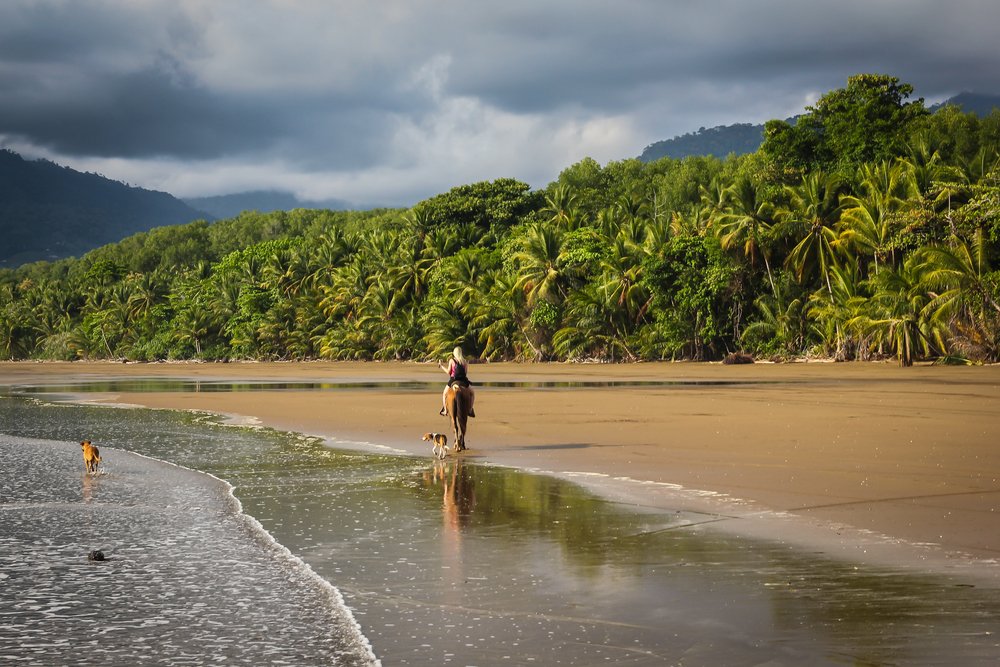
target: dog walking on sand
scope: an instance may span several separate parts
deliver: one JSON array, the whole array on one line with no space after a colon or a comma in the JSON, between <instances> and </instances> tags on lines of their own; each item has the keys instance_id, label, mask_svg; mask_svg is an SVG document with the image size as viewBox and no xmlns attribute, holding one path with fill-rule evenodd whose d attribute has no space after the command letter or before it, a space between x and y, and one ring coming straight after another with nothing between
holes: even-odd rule
<instances>
[{"instance_id":1,"label":"dog walking on sand","mask_svg":"<svg viewBox=\"0 0 1000 667\"><path fill-rule=\"evenodd\" d=\"M448 451L447 436L440 433L425 433L422 438L423 441L429 441L433 442L433 455L438 459L444 459L447 455Z\"/></svg>"}]
</instances>

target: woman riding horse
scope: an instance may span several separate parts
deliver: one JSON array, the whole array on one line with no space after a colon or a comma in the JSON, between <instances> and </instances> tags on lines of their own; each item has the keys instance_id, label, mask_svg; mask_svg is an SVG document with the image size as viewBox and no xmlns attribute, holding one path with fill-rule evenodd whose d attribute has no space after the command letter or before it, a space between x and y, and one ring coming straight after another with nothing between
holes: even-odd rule
<instances>
[{"instance_id":1,"label":"woman riding horse","mask_svg":"<svg viewBox=\"0 0 1000 667\"><path fill-rule=\"evenodd\" d=\"M473 407L475 399L475 393L468 378L468 362L465 358L461 347L455 347L454 349L447 368L439 362L439 367L444 370L449 374L449 380L442 394L442 407L439 414L443 416L447 415L447 400L448 389L455 384L457 384L467 389L470 396L469 417L475 417L475 412Z\"/></svg>"}]
</instances>

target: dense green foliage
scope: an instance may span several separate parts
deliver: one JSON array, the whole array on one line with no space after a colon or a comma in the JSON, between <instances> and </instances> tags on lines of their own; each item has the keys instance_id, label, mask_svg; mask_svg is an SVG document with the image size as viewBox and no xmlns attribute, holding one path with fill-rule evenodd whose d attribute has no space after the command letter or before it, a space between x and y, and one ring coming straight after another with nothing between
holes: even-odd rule
<instances>
[{"instance_id":1,"label":"dense green foliage","mask_svg":"<svg viewBox=\"0 0 1000 667\"><path fill-rule=\"evenodd\" d=\"M815 106L807 107L807 113L800 116L794 126L784 121L772 120L765 124L764 142L761 148L786 169L806 170L813 169L850 169L861 163L891 159L904 151L907 134L900 129L909 127L913 120L927 113L922 100L907 102L914 89L908 84L902 84L894 77L867 74L850 77L846 88L832 91L821 97Z\"/></svg>"},{"instance_id":2,"label":"dense green foliage","mask_svg":"<svg viewBox=\"0 0 1000 667\"><path fill-rule=\"evenodd\" d=\"M460 186L408 209L346 212L294 210L160 228L93 251L81 258L0 271L0 358L419 359L444 356L456 343L481 359L639 360L654 359L716 359L735 351L778 357L809 355L846 359L996 361L1000 356L1000 272L994 271L1000 250L1000 111L982 119L950 107L928 114L921 101L906 102L911 89L890 77L866 75L825 96L793 126L773 127L760 151L741 156L611 162L603 167L589 158L571 166L541 192L511 178Z\"/></svg>"}]
</instances>

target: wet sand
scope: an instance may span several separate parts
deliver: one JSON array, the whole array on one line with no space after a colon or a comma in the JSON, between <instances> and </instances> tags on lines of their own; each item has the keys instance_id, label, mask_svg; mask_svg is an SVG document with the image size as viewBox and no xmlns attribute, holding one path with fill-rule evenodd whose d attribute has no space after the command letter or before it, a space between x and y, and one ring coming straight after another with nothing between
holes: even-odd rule
<instances>
[{"instance_id":1,"label":"wet sand","mask_svg":"<svg viewBox=\"0 0 1000 667\"><path fill-rule=\"evenodd\" d=\"M477 387L476 418L470 421L466 459L558 474L575 473L584 481L604 480L606 490L626 502L669 510L701 510L701 501L795 514L838 533L840 527L860 529L988 562L1000 554L1000 367L899 367L887 364L800 363L733 366L702 364L573 365L563 364L480 364L469 369ZM434 363L325 363L130 364L76 363L0 363L0 384L39 384L115 378L188 378L206 382L429 383L436 386L341 387L333 391L288 390L108 392L89 396L104 402L205 411L256 418L264 425L339 439L379 443L428 457L431 448L419 438L426 431L448 432L447 420L437 415L443 374ZM681 495L658 492L674 486L714 493ZM578 387L572 383L624 382L653 384ZM635 484L615 490L613 482L622 478L662 486Z\"/></svg>"}]
</instances>

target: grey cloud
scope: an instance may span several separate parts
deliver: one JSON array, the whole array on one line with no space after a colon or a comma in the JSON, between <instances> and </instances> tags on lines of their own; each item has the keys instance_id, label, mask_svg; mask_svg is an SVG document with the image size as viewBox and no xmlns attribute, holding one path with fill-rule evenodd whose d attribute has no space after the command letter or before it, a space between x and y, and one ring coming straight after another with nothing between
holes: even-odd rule
<instances>
[{"instance_id":1,"label":"grey cloud","mask_svg":"<svg viewBox=\"0 0 1000 667\"><path fill-rule=\"evenodd\" d=\"M622 145L580 145L580 158L597 149L616 159L638 154L646 143L719 123L758 122L799 112L807 96L841 86L857 72L887 72L915 85L917 95L932 98L967 90L1000 94L1000 51L993 33L1000 22L1000 4L984 0L956 0L946 6L932 0L747 1L582 0L475 3L460 1L355 3L334 0L185 3L165 0L136 3L125 0L11 0L0 4L0 136L44 149L55 156L236 163L269 164L307 174L335 172L358 180L377 170L397 177L406 170L490 173L489 159L509 177L512 164L487 151L468 151L462 144L472 140L522 156L525 174L555 159L540 153L568 148L539 145L540 130L613 119ZM415 134L426 142L455 142L429 157L399 142ZM425 65L447 61L440 79L417 76ZM467 101L473 121L463 117L458 101ZM430 180L423 172L405 180L422 184ZM532 144L511 147L517 136Z\"/></svg>"},{"instance_id":2,"label":"grey cloud","mask_svg":"<svg viewBox=\"0 0 1000 667\"><path fill-rule=\"evenodd\" d=\"M319 91L288 98L280 94L219 92L208 90L176 67L157 66L121 74L85 78L69 89L51 91L47 85L33 86L31 80L20 81L20 94L4 97L8 100L0 105L0 126L2 133L25 138L58 154L133 158L156 156L189 159L209 159L236 154L252 155L286 150L293 159L306 159L311 153L319 153L326 164L345 167L370 165L385 147L382 129L393 111L376 97L355 99Z\"/></svg>"},{"instance_id":3,"label":"grey cloud","mask_svg":"<svg viewBox=\"0 0 1000 667\"><path fill-rule=\"evenodd\" d=\"M593 14L570 12L568 20L560 20L556 12L531 17L543 26L519 32L516 24L508 20L465 42L468 52L455 63L454 92L482 97L497 105L515 110L536 111L573 105L612 111L629 109L660 88L664 96L683 93L684 87L703 81L757 86L763 94L810 85L819 89L840 86L851 73L875 71L896 74L928 89L928 96L952 87L969 73L958 70L959 63L982 62L982 76L968 77L978 88L1000 84L995 67L1000 64L1000 53L989 33L1000 21L1000 5L977 2L960 2L945 8L935 2L769 2L641 3L607 3L607 10ZM956 44L971 44L975 47L955 58Z\"/></svg>"},{"instance_id":4,"label":"grey cloud","mask_svg":"<svg viewBox=\"0 0 1000 667\"><path fill-rule=\"evenodd\" d=\"M104 77L70 93L38 93L4 105L0 112L0 122L5 132L31 139L53 151L71 155L117 156L129 158L153 155L205 158L220 154L240 145L249 150L259 149L275 131L274 122L261 110L251 106L241 107L238 102L177 81L173 75L160 69L147 69L112 77Z\"/></svg>"}]
</instances>

